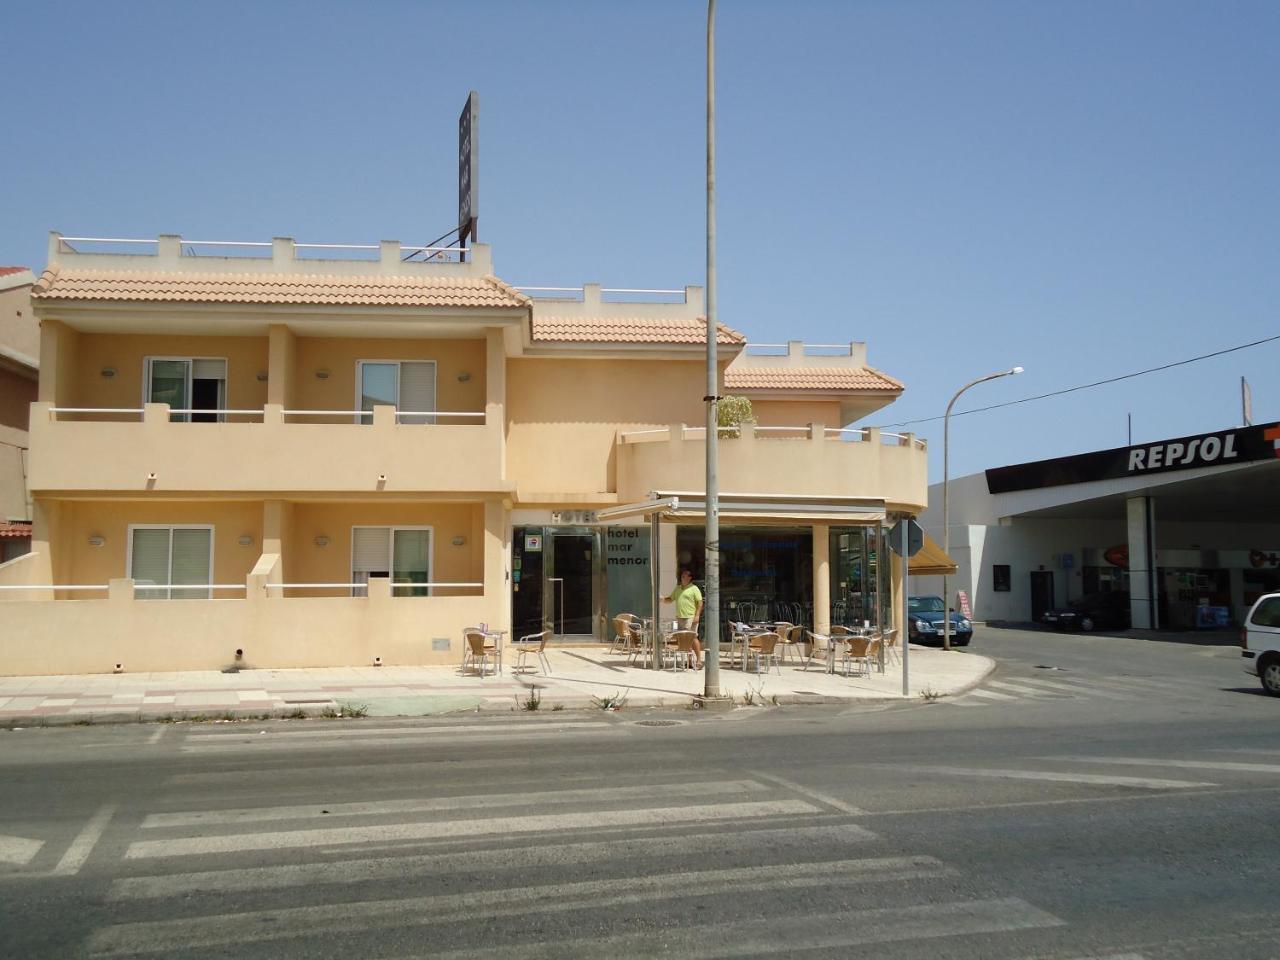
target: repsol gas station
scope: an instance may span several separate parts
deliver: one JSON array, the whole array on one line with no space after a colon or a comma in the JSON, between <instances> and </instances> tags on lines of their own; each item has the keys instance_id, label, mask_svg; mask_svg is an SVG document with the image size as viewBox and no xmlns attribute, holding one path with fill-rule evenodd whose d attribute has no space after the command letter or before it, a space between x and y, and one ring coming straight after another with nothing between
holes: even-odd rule
<instances>
[{"instance_id":1,"label":"repsol gas station","mask_svg":"<svg viewBox=\"0 0 1280 960\"><path fill-rule=\"evenodd\" d=\"M960 569L950 583L954 607L957 589L967 591L977 620L1018 622L1039 620L1044 611L1090 595L1119 591L1128 593L1131 626L1140 629L1191 629L1237 625L1259 594L1280 589L1280 423L1272 422L990 469L950 481L951 555ZM927 531L941 542L941 484L930 487L930 507L921 520ZM940 578L920 578L912 592L938 593Z\"/></svg>"}]
</instances>

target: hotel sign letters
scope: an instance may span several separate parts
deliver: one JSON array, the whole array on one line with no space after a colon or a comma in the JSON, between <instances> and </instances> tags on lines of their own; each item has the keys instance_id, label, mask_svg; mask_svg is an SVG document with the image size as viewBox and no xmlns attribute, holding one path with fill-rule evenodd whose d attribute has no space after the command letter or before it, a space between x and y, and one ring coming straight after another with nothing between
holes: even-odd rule
<instances>
[{"instance_id":1,"label":"hotel sign letters","mask_svg":"<svg viewBox=\"0 0 1280 960\"><path fill-rule=\"evenodd\" d=\"M1267 460L1280 457L1280 422L1228 430L1024 464L988 469L986 473L989 492L994 494L1094 481Z\"/></svg>"}]
</instances>

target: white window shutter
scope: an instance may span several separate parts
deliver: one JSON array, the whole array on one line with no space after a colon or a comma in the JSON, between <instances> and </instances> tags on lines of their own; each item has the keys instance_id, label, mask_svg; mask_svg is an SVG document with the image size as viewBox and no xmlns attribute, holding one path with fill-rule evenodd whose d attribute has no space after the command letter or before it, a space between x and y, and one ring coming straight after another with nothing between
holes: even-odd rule
<instances>
[{"instance_id":1,"label":"white window shutter","mask_svg":"<svg viewBox=\"0 0 1280 960\"><path fill-rule=\"evenodd\" d=\"M390 527L359 527L352 530L352 569L351 584L367 584L371 572L386 575L390 573L391 532ZM367 590L361 586L352 589L352 596L367 596Z\"/></svg>"},{"instance_id":2,"label":"white window shutter","mask_svg":"<svg viewBox=\"0 0 1280 960\"><path fill-rule=\"evenodd\" d=\"M156 585L167 585L169 580L170 529L139 528L132 531L132 544L130 576L135 582L138 598L143 599L161 599L167 596L167 590L151 590L146 588Z\"/></svg>"},{"instance_id":3,"label":"white window shutter","mask_svg":"<svg viewBox=\"0 0 1280 960\"><path fill-rule=\"evenodd\" d=\"M404 417L404 413L430 413L435 411L436 381L436 365L432 362L402 362L400 367L398 407L402 415L401 421L408 423L435 423L435 417Z\"/></svg>"},{"instance_id":4,"label":"white window shutter","mask_svg":"<svg viewBox=\"0 0 1280 960\"><path fill-rule=\"evenodd\" d=\"M226 359L195 359L192 363L192 379L226 380Z\"/></svg>"},{"instance_id":5,"label":"white window shutter","mask_svg":"<svg viewBox=\"0 0 1280 960\"><path fill-rule=\"evenodd\" d=\"M207 585L211 583L211 530L207 528L176 528L172 533L171 583L177 585ZM210 598L210 591L184 589L171 592L174 599Z\"/></svg>"}]
</instances>

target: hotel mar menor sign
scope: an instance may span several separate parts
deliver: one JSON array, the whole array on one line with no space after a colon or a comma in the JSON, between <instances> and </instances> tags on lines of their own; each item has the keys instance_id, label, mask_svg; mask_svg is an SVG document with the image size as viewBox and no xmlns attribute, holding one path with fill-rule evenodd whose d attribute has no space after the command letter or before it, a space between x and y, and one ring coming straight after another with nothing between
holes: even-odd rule
<instances>
[{"instance_id":1,"label":"hotel mar menor sign","mask_svg":"<svg viewBox=\"0 0 1280 960\"><path fill-rule=\"evenodd\" d=\"M1280 422L1277 422L1094 452L1078 455L989 469L986 475L989 492L994 494L1093 481L1275 459L1280 457Z\"/></svg>"}]
</instances>

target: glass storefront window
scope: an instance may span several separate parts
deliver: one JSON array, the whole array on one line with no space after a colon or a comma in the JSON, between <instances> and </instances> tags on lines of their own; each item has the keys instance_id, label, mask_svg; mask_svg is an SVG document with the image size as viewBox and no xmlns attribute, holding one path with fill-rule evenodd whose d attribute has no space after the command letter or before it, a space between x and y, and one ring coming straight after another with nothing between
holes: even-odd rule
<instances>
[{"instance_id":1,"label":"glass storefront window","mask_svg":"<svg viewBox=\"0 0 1280 960\"><path fill-rule=\"evenodd\" d=\"M830 575L831 621L832 625L860 626L865 622L877 625L883 622L888 608L888 602L882 582L878 553L880 540L878 527L833 527L830 532Z\"/></svg>"},{"instance_id":2,"label":"glass storefront window","mask_svg":"<svg viewBox=\"0 0 1280 960\"><path fill-rule=\"evenodd\" d=\"M629 613L642 617L650 617L652 605L650 566L649 529L641 527L605 527L607 612L608 620L606 636L614 617L621 613Z\"/></svg>"},{"instance_id":3,"label":"glass storefront window","mask_svg":"<svg viewBox=\"0 0 1280 960\"><path fill-rule=\"evenodd\" d=\"M812 532L808 527L735 527L721 527L721 621L787 621L793 623L812 624ZM705 532L702 526L680 526L677 530L677 566L691 568L695 580L701 587L705 582ZM664 596L672 585L662 584Z\"/></svg>"}]
</instances>

